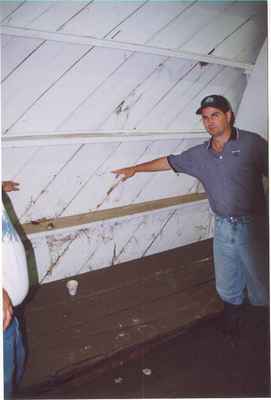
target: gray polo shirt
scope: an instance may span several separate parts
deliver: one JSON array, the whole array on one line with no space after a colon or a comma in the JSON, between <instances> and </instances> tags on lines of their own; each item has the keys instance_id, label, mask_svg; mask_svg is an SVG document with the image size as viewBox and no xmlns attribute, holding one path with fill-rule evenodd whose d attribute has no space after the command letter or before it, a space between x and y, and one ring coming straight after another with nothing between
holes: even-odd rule
<instances>
[{"instance_id":1,"label":"gray polo shirt","mask_svg":"<svg viewBox=\"0 0 271 400\"><path fill-rule=\"evenodd\" d=\"M214 213L221 216L233 216L264 215L266 208L266 203L262 181L262 177L268 175L268 149L267 142L258 134L237 129L234 129L232 137L225 145L222 153L217 153L212 150L211 144L211 140L191 148L178 155L171 155L167 158L170 165L175 172L189 174L199 179L202 183L207 193L210 205Z\"/></svg>"}]
</instances>

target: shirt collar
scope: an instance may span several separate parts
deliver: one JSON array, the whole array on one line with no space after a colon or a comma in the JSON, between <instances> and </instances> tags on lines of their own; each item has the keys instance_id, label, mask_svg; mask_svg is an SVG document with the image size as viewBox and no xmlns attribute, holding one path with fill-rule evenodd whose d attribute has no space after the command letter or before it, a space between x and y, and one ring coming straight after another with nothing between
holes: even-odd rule
<instances>
[{"instance_id":1,"label":"shirt collar","mask_svg":"<svg viewBox=\"0 0 271 400\"><path fill-rule=\"evenodd\" d=\"M239 133L239 129L234 127L233 127L229 141L232 141L239 140L240 135ZM207 140L205 143L206 143L206 148L209 149L210 149L212 145L212 141L213 137L211 137L208 142Z\"/></svg>"}]
</instances>

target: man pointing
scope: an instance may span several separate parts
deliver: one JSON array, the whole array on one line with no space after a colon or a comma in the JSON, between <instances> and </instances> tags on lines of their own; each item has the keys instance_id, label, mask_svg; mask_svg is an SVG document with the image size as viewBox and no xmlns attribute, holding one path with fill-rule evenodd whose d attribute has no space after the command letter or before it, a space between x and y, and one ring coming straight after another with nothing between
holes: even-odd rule
<instances>
[{"instance_id":1,"label":"man pointing","mask_svg":"<svg viewBox=\"0 0 271 400\"><path fill-rule=\"evenodd\" d=\"M234 128L234 115L229 102L225 97L218 95L210 95L203 99L199 108L195 113L201 115L203 125L211 136L209 141L191 148L178 155L171 155L140 164L113 171L125 180L140 172L150 172L168 170L172 170L179 173L186 173L199 179L205 188L211 208L215 216L214 244L213 248L215 269L216 287L218 293L224 303L224 316L225 330L231 331L236 328L241 306L247 293L250 302L254 305L267 305L269 300L268 247L267 233L268 229L267 208L264 192L262 177L268 175L268 149L267 142L258 134Z\"/></svg>"}]
</instances>

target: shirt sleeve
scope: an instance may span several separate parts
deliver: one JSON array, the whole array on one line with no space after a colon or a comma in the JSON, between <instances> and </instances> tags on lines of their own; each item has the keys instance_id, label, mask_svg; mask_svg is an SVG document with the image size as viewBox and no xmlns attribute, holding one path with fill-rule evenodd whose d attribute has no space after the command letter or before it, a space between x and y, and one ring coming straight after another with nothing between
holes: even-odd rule
<instances>
[{"instance_id":1,"label":"shirt sleeve","mask_svg":"<svg viewBox=\"0 0 271 400\"><path fill-rule=\"evenodd\" d=\"M167 158L169 164L174 171L178 173L184 173L188 174L192 176L198 177L199 173L198 157L197 157L196 153L195 148L192 148L177 155L170 154Z\"/></svg>"}]
</instances>

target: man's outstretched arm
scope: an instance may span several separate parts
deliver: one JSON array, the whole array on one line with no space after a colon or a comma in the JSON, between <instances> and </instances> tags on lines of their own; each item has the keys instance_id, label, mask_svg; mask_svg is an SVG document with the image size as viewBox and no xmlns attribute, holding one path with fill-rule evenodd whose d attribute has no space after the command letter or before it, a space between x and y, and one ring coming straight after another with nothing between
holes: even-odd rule
<instances>
[{"instance_id":1,"label":"man's outstretched arm","mask_svg":"<svg viewBox=\"0 0 271 400\"><path fill-rule=\"evenodd\" d=\"M122 180L124 181L125 180L135 175L136 173L141 172L148 172L163 171L170 170L171 168L170 164L168 162L167 157L160 157L162 158L155 159L148 162L143 163L128 167L115 170L111 171L116 174L118 175L116 176L123 176Z\"/></svg>"}]
</instances>

